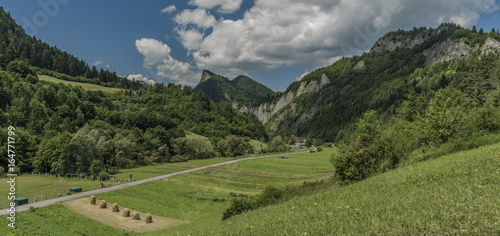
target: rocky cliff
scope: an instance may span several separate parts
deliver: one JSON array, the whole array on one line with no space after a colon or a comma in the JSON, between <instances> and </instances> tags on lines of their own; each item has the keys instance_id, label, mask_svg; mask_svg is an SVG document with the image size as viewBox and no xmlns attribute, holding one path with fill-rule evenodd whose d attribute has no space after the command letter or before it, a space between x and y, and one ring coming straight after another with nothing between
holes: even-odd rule
<instances>
[{"instance_id":1,"label":"rocky cliff","mask_svg":"<svg viewBox=\"0 0 500 236\"><path fill-rule=\"evenodd\" d=\"M282 95L278 101L274 103L264 103L257 107L252 107L244 106L239 109L242 112L254 114L260 121L264 124L268 123L269 119L275 114L286 106L292 103L294 99L304 94L312 92L318 92L321 88L325 87L329 82L330 84L330 79L323 73L320 81L313 80L311 81L302 81L297 91L290 91ZM233 107L237 107L237 104L233 103ZM290 112L295 112L292 108ZM316 112L314 111L311 115L312 115ZM303 118L304 121L307 118Z\"/></svg>"}]
</instances>

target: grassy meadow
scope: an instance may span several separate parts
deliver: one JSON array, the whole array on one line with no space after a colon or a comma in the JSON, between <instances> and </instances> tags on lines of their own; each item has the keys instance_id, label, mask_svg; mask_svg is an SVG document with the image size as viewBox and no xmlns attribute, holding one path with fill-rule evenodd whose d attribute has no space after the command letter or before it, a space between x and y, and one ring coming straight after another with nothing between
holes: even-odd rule
<instances>
[{"instance_id":1,"label":"grassy meadow","mask_svg":"<svg viewBox=\"0 0 500 236\"><path fill-rule=\"evenodd\" d=\"M97 199L104 199L110 203L116 202L121 205L157 216L189 221L190 223L146 233L144 235L172 235L211 226L220 222L222 214L238 193L242 197L250 196L260 193L267 185L282 186L293 184L301 184L305 181L312 181L329 178L331 169L329 161L329 157L334 149L327 149L323 152L285 155L288 159L283 159L278 156L266 157L250 160L211 169L207 169L127 188L97 195ZM91 225L107 235L124 235L124 231L113 228L85 217L68 209L60 203L38 209L34 212L19 212L20 223L15 235L27 235L31 232L49 232L53 229L60 230L61 226L66 230L77 235L89 234ZM170 164L175 166L184 165L198 166L216 163L225 160L222 158L215 159L191 161L184 163ZM80 221L88 227L73 227L73 223L64 223L66 219ZM48 223L41 225L31 220L41 218ZM156 170L162 166L154 166L152 167L141 167L150 170ZM4 225L0 225L0 232L8 230ZM290 168L284 169L279 167L280 163ZM132 235L137 234L132 232L126 232Z\"/></svg>"},{"instance_id":2,"label":"grassy meadow","mask_svg":"<svg viewBox=\"0 0 500 236\"><path fill-rule=\"evenodd\" d=\"M406 166L350 185L327 187L309 195L294 198L283 203L266 207L221 221L221 215L238 193L242 197L259 194L265 186L282 186L327 178L332 168L328 158L334 150L326 148L324 152L285 155L288 159L277 157L266 157L194 172L98 195L98 199L102 199L158 216L182 220L189 223L145 233L135 233L114 228L93 220L70 210L61 204L56 204L29 212L18 213L19 224L17 230L8 230L6 219L0 219L0 232L9 232L13 235L24 235L43 234L58 235L63 231L67 235L257 235L435 235L498 235L500 227L500 200L498 196L500 189L500 143L468 151L460 152L424 162Z\"/></svg>"},{"instance_id":3,"label":"grassy meadow","mask_svg":"<svg viewBox=\"0 0 500 236\"><path fill-rule=\"evenodd\" d=\"M191 235L365 235L498 235L500 231L500 168L500 143L468 151L452 154L436 159L394 170L347 186L324 189L318 193L234 217L213 226L185 233Z\"/></svg>"},{"instance_id":4,"label":"grassy meadow","mask_svg":"<svg viewBox=\"0 0 500 236\"><path fill-rule=\"evenodd\" d=\"M90 177L80 180L76 178L59 178L33 174L35 175L28 174L16 177L16 196L21 197L27 197L31 203L34 202L36 195L38 202L42 195L44 200L56 198L58 193L62 196L66 195L69 191L69 187L77 186L82 187L84 191L93 190L101 187L100 181L96 180L91 180ZM230 158L213 158L215 159L197 160L190 160L186 162L174 164L163 164L133 168L123 169L114 175L115 180L104 181L105 187L122 184L130 178L131 172L133 180L140 180L166 174L176 172L207 165L214 164L230 160ZM7 181L0 181L0 196L7 196L9 190ZM11 201L6 198L0 198L0 207L5 208Z\"/></svg>"},{"instance_id":5,"label":"grassy meadow","mask_svg":"<svg viewBox=\"0 0 500 236\"><path fill-rule=\"evenodd\" d=\"M58 79L50 76L44 75L38 75L39 80L52 82L57 83L62 83L66 85L77 86L79 86L87 90L97 91L110 92L115 92L123 90L119 88L106 87L98 85L86 83L77 82L64 80Z\"/></svg>"}]
</instances>

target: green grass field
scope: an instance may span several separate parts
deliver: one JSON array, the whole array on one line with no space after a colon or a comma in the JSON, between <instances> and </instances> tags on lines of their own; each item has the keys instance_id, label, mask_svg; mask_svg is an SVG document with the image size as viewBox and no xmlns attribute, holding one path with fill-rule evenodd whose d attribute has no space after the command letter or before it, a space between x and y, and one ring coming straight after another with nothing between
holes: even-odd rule
<instances>
[{"instance_id":1,"label":"green grass field","mask_svg":"<svg viewBox=\"0 0 500 236\"><path fill-rule=\"evenodd\" d=\"M69 191L69 187L80 186L86 191L96 189L101 187L100 181L87 179L79 180L76 178L69 179L44 176L34 175L27 174L16 177L16 196L21 197L27 197L30 202L34 202L36 196L38 201L41 197L44 200L56 198L58 193L62 196L66 195ZM120 170L118 174L114 174L115 180L103 181L106 187L125 183L130 177L131 172L133 180L139 180L184 170L196 167L219 163L230 160L230 158L215 158L204 160L191 160L186 162L175 164L164 164L125 169ZM9 190L6 178L0 179L0 188L0 196L7 196ZM0 198L0 207L3 209L11 202L6 198Z\"/></svg>"},{"instance_id":2,"label":"green grass field","mask_svg":"<svg viewBox=\"0 0 500 236\"><path fill-rule=\"evenodd\" d=\"M500 143L447 156L391 171L348 186L325 189L318 193L231 218L216 225L185 233L192 235L271 235L472 235L499 235L500 229Z\"/></svg>"},{"instance_id":3,"label":"green grass field","mask_svg":"<svg viewBox=\"0 0 500 236\"><path fill-rule=\"evenodd\" d=\"M199 171L141 185L102 194L96 197L155 215L184 220L190 223L146 233L139 235L425 235L498 235L500 227L500 172L500 143L404 167L346 186L328 187L312 194L229 218L225 221L221 221L222 212L230 205L233 193L253 195L261 192L264 186L280 186L325 178L313 178L332 170L328 159L334 149L327 149L323 152L286 155L288 159L268 157L251 160L212 169ZM57 235L64 231L66 235L138 235L107 226L78 214L58 203L35 211L19 213L18 229L14 231L8 229L6 219L0 219L0 232L9 232L13 235ZM299 176L303 179L291 178Z\"/></svg>"},{"instance_id":4,"label":"green grass field","mask_svg":"<svg viewBox=\"0 0 500 236\"><path fill-rule=\"evenodd\" d=\"M63 80L55 78L50 76L44 75L38 75L39 80L52 82L57 83L62 83L66 85L76 86L80 86L83 88L87 90L97 91L110 92L115 92L123 90L119 88L114 88L101 86L93 84L77 82Z\"/></svg>"},{"instance_id":5,"label":"green grass field","mask_svg":"<svg viewBox=\"0 0 500 236\"><path fill-rule=\"evenodd\" d=\"M216 168L198 171L169 178L98 195L98 199L104 199L109 202L116 202L122 205L158 216L184 220L190 223L147 233L145 235L170 235L210 226L219 223L223 213L230 204L234 194L241 194L254 195L260 193L267 185L282 186L292 184L301 184L305 181L311 181L328 178L331 173L327 173L330 169L329 157L333 149L327 149L323 152L311 154L294 154L286 155L289 159L281 159L277 156L267 157L244 161L234 165L230 168ZM32 232L51 232L51 229L58 230L62 227L77 235L88 234L89 231L82 229L75 229L71 227L72 223L67 224L60 218L77 219L87 225L95 225L108 235L124 235L121 230L111 229L107 226L89 219L82 220L80 215L61 205L52 205L32 212L23 212L19 213L21 219L28 218L28 222L19 225L18 234ZM217 158L219 159L199 160L173 164L178 166L183 165L200 166L219 162L230 159ZM286 166L290 166L290 170L283 172L277 171L280 176L276 177L276 169L280 162ZM136 168L136 171L159 171L160 166ZM49 221L42 225L29 221L40 218L36 216L42 216L44 221ZM0 224L0 233L9 230ZM34 227L41 227L39 231ZM302 171L296 166L301 166ZM0 223L5 222L0 219Z\"/></svg>"}]
</instances>

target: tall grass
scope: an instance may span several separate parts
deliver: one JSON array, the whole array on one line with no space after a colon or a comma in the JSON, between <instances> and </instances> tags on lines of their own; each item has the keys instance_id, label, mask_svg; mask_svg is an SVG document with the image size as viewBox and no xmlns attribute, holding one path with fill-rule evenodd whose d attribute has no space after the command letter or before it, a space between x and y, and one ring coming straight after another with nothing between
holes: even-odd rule
<instances>
[{"instance_id":1,"label":"tall grass","mask_svg":"<svg viewBox=\"0 0 500 236\"><path fill-rule=\"evenodd\" d=\"M281 204L233 217L212 227L186 233L192 235L275 235L447 235L498 235L500 231L500 168L500 143L450 155L394 170L350 185L325 189L316 194L294 199Z\"/></svg>"}]
</instances>

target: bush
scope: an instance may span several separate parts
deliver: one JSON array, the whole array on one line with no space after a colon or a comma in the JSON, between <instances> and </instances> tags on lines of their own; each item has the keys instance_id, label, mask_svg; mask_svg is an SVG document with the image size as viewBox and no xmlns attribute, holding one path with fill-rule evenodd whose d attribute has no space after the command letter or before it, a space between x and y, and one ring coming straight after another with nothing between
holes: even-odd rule
<instances>
[{"instance_id":1,"label":"bush","mask_svg":"<svg viewBox=\"0 0 500 236\"><path fill-rule=\"evenodd\" d=\"M225 212L223 214L222 220L226 220L232 216L240 214L247 211L253 210L255 207L252 201L247 199L238 198L234 198L229 208L227 208Z\"/></svg>"},{"instance_id":2,"label":"bush","mask_svg":"<svg viewBox=\"0 0 500 236\"><path fill-rule=\"evenodd\" d=\"M306 195L304 194L313 193L317 186L318 187L325 182L304 182L303 185L297 186L287 186L286 188L282 189L277 188L269 186L260 194L254 197L249 198L235 198L230 206L223 214L222 220L226 220L232 216L257 209L266 206L279 203L290 199L295 196ZM230 193L231 196L236 197L236 196L240 197L241 194ZM244 197L248 197L245 194Z\"/></svg>"}]
</instances>

